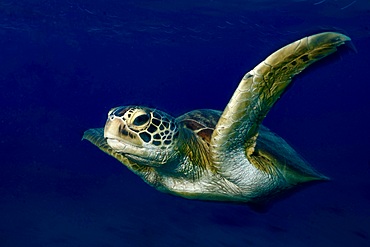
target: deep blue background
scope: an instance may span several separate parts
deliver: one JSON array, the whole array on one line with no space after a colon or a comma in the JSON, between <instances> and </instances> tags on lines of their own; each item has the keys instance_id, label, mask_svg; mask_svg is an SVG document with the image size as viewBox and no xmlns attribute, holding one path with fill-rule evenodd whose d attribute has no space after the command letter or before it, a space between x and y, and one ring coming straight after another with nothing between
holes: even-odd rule
<instances>
[{"instance_id":1,"label":"deep blue background","mask_svg":"<svg viewBox=\"0 0 370 247\"><path fill-rule=\"evenodd\" d=\"M235 0L164 1L122 0L18 1L0 0L0 120L1 124L0 157L0 246L263 246L370 246L370 122L369 118L370 96L369 76L370 64L370 2L366 0L249 1ZM89 143L80 141L85 129L104 126L107 111L116 105L141 104L161 109L175 116L196 108L223 109L242 76L268 55L282 46L306 35L328 30L343 32L352 37L357 53L343 49L336 55L312 67L296 78L295 83L269 114L264 124L282 136L307 158L314 167L332 178L331 182L310 187L274 204L268 212L259 214L242 205L193 201L162 194L151 188L124 167Z\"/></svg>"}]
</instances>

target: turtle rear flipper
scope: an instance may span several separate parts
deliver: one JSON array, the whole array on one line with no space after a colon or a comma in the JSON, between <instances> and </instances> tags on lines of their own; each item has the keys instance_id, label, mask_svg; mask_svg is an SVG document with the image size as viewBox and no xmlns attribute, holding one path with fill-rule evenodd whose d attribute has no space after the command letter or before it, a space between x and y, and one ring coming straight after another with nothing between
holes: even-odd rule
<instances>
[{"instance_id":1,"label":"turtle rear flipper","mask_svg":"<svg viewBox=\"0 0 370 247\"><path fill-rule=\"evenodd\" d=\"M221 116L212 135L210 149L211 157L215 165L221 173L229 177L233 177L233 180L246 176L249 170L240 168L238 160L242 159L241 155L247 156L250 163L254 164L249 157L254 152L259 129L261 123L269 111L291 82L293 77L315 62L335 52L338 46L340 46L351 39L343 34L332 32L326 32L303 38L284 47L273 53L244 76L235 92ZM274 169L269 168L269 162L265 162L263 170L272 172Z\"/></svg>"},{"instance_id":2,"label":"turtle rear flipper","mask_svg":"<svg viewBox=\"0 0 370 247\"><path fill-rule=\"evenodd\" d=\"M319 173L300 155L282 138L265 127L261 125L255 148L253 154L248 156L249 161L255 166L263 170L269 168L270 174L273 173L273 169L278 170L281 176L290 184L297 184L314 181L327 181L329 178ZM265 164L269 161L269 165Z\"/></svg>"}]
</instances>

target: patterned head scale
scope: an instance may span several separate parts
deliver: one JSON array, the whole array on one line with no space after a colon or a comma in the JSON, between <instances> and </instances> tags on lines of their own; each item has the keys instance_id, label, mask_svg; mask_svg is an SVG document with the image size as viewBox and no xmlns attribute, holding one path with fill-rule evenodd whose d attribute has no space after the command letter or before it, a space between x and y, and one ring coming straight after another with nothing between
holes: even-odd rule
<instances>
[{"instance_id":1,"label":"patterned head scale","mask_svg":"<svg viewBox=\"0 0 370 247\"><path fill-rule=\"evenodd\" d=\"M107 122L105 128L105 132L107 136L112 135L125 142L140 147L146 147L153 145L159 148L165 148L172 144L174 140L178 135L178 128L174 118L163 112L153 109L144 107L132 106L127 107L121 107L113 108L108 114Z\"/></svg>"}]
</instances>

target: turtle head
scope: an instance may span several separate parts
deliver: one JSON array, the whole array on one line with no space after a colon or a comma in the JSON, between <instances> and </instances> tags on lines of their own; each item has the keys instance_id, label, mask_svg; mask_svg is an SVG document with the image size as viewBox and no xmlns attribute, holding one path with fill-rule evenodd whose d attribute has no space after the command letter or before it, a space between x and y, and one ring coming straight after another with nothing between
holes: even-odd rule
<instances>
[{"instance_id":1,"label":"turtle head","mask_svg":"<svg viewBox=\"0 0 370 247\"><path fill-rule=\"evenodd\" d=\"M160 166L170 161L176 154L175 148L178 135L178 127L175 118L165 113L158 110L145 107L135 106L122 106L111 109L108 114L108 118L104 130L104 137L111 148L116 152L120 153L132 161L140 165L153 166Z\"/></svg>"}]
</instances>

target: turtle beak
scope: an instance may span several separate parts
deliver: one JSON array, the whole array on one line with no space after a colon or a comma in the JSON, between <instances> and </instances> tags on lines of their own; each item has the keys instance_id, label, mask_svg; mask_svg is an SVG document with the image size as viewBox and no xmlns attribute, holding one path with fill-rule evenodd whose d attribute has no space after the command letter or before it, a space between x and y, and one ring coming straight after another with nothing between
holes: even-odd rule
<instances>
[{"instance_id":1,"label":"turtle beak","mask_svg":"<svg viewBox=\"0 0 370 247\"><path fill-rule=\"evenodd\" d=\"M140 146L142 146L142 141L136 133L129 129L126 122L123 118L122 116L117 116L117 112L114 112L110 115L109 115L104 128L104 138L114 140L125 143L125 145Z\"/></svg>"},{"instance_id":2,"label":"turtle beak","mask_svg":"<svg viewBox=\"0 0 370 247\"><path fill-rule=\"evenodd\" d=\"M120 139L121 134L127 132L125 129L125 125L124 121L120 118L114 117L108 117L104 129L104 138L109 138Z\"/></svg>"},{"instance_id":3,"label":"turtle beak","mask_svg":"<svg viewBox=\"0 0 370 247\"><path fill-rule=\"evenodd\" d=\"M124 151L127 145L122 142L121 133L121 129L125 126L123 122L120 118L114 118L112 119L108 117L106 124L104 128L104 137L106 140L109 146L114 150L122 152Z\"/></svg>"}]
</instances>

